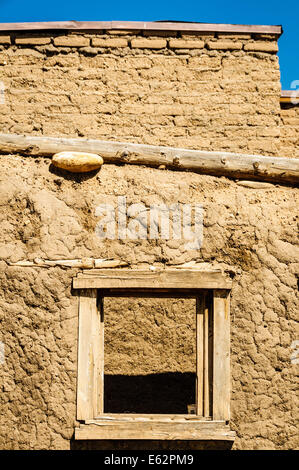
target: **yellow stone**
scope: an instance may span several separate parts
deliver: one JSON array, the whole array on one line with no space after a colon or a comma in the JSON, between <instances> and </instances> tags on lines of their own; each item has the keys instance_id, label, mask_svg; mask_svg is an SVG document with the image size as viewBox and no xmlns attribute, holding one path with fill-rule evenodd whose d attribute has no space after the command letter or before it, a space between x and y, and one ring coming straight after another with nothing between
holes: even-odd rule
<instances>
[{"instance_id":1,"label":"yellow stone","mask_svg":"<svg viewBox=\"0 0 299 470\"><path fill-rule=\"evenodd\" d=\"M103 158L97 154L81 152L61 152L56 154L52 157L52 161L53 165L59 168L72 172L78 173L83 172L87 172L98 169L102 166L103 162Z\"/></svg>"}]
</instances>

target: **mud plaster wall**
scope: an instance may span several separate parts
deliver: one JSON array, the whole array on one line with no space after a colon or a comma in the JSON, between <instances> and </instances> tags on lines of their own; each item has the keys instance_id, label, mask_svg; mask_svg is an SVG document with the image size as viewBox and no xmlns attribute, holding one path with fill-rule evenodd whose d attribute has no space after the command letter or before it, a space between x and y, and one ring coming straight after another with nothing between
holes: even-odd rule
<instances>
[{"instance_id":1,"label":"mud plaster wall","mask_svg":"<svg viewBox=\"0 0 299 470\"><path fill-rule=\"evenodd\" d=\"M242 187L230 180L188 173L131 166L104 165L96 177L68 176L49 171L49 160L15 156L1 156L0 195L1 214L0 275L0 330L5 349L5 361L1 366L0 391L0 447L7 449L68 449L74 432L76 409L76 381L78 297L71 290L71 280L78 270L58 268L21 268L8 266L7 262L38 257L50 259L89 257L121 258L135 267L147 268L151 265L173 264L195 260L221 263L235 272L231 300L232 428L236 430L237 438L234 445L235 449L289 449L299 446L296 424L296 373L298 366L290 361L292 341L298 337L297 320L298 294L297 288L298 254L296 217L298 205L298 191L291 187L273 186L269 189L257 190ZM126 194L128 203L141 202L147 205L164 202L201 203L205 206L203 249L186 251L181 241L149 240L129 241L101 240L93 233L98 219L93 212L99 203L116 201L117 196ZM186 349L192 342L192 327L184 337ZM148 335L141 346L145 349L152 347L152 335ZM174 444L175 448L180 445L190 449L200 445L195 443ZM104 446L121 447L129 444L108 442ZM189 358L181 369L189 370ZM118 322L117 314L112 311L113 321Z\"/></svg>"},{"instance_id":2,"label":"mud plaster wall","mask_svg":"<svg viewBox=\"0 0 299 470\"><path fill-rule=\"evenodd\" d=\"M299 158L299 105L285 104L281 104L281 131L280 135L281 147L281 154L284 156L294 157Z\"/></svg>"},{"instance_id":3,"label":"mud plaster wall","mask_svg":"<svg viewBox=\"0 0 299 470\"><path fill-rule=\"evenodd\" d=\"M5 103L0 105L0 131L5 132L38 135L85 137L208 150L219 150L274 155L281 154L280 137L280 74L277 53L277 36L262 34L185 34L176 32L101 31L93 34L83 33L16 33L0 35L0 79L4 86Z\"/></svg>"},{"instance_id":4,"label":"mud plaster wall","mask_svg":"<svg viewBox=\"0 0 299 470\"><path fill-rule=\"evenodd\" d=\"M131 166L104 165L96 177L74 177L49 170L49 160L17 156L1 156L0 194L1 216L0 267L0 333L5 349L5 362L1 365L0 388L0 447L7 449L66 449L70 447L75 425L78 298L71 290L71 280L78 270L57 268L15 268L6 263L20 260L79 258L83 257L120 258L137 268L177 264L193 260L222 263L235 273L232 294L232 427L238 432L234 448L296 448L299 444L295 426L295 375L297 366L290 361L292 341L296 338L298 252L296 218L299 194L294 188L275 186L266 190L255 190L242 187L227 179ZM211 150L226 150L277 155L281 154L280 84L276 42L273 37L242 35L170 36L107 32L98 35L40 36L1 35L0 40L0 79L5 85L5 102L0 105L0 132L88 137ZM95 209L101 202L116 204L117 196L127 195L127 203L204 203L204 243L201 250L186 251L180 241L101 241L95 234ZM185 361L180 367L181 372L191 371L193 331L190 324L183 341ZM153 349L153 338L141 340L143 350ZM168 363L178 365L174 351L166 358ZM106 443L111 447L128 447L128 443ZM290 138L286 153L291 157L291 144L297 144ZM119 320L112 308L111 322ZM186 448L197 447L199 443L186 443ZM290 136L294 131L292 123L288 122ZM163 322L157 327L157 334L163 331ZM140 364L132 364L141 374ZM149 326L141 321L140 328Z\"/></svg>"}]
</instances>

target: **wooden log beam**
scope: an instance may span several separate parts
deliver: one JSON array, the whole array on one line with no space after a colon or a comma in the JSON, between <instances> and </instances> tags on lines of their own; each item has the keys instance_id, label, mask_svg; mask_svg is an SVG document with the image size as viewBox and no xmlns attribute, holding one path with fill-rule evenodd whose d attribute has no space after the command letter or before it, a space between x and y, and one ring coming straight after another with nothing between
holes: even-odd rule
<instances>
[{"instance_id":1,"label":"wooden log beam","mask_svg":"<svg viewBox=\"0 0 299 470\"><path fill-rule=\"evenodd\" d=\"M73 151L97 153L103 157L105 163L123 163L189 171L217 176L225 176L231 178L265 181L277 183L299 183L299 159L291 158L241 154L216 151L211 152L205 151L183 149L168 147L118 142L111 142L88 139L58 138L50 137L28 136L9 134L0 134L0 153L5 154L19 153L24 155L41 156L49 157L56 153L64 151Z\"/></svg>"}]
</instances>

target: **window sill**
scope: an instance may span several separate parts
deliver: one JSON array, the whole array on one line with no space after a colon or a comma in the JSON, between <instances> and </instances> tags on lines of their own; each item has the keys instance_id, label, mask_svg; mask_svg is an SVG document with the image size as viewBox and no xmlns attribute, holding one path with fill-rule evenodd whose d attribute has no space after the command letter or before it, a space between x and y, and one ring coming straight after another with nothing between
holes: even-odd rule
<instances>
[{"instance_id":1,"label":"window sill","mask_svg":"<svg viewBox=\"0 0 299 470\"><path fill-rule=\"evenodd\" d=\"M235 437L235 432L231 431L228 425L223 421L207 421L197 416L188 415L176 416L167 415L159 416L148 415L148 416L141 415L137 416L127 415L126 416L114 415L104 416L104 415L93 420L89 420L75 429L75 440L158 440L217 440L234 441Z\"/></svg>"}]
</instances>

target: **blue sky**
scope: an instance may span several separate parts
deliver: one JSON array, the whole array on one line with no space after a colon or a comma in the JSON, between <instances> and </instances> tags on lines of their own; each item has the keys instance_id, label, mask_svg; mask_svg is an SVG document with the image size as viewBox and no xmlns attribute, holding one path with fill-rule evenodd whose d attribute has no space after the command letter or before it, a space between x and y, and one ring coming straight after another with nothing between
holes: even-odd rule
<instances>
[{"instance_id":1,"label":"blue sky","mask_svg":"<svg viewBox=\"0 0 299 470\"><path fill-rule=\"evenodd\" d=\"M91 21L112 20L150 21L161 20L175 20L214 23L255 24L279 24L283 26L284 32L279 41L279 56L283 89L291 89L292 81L299 79L299 0L291 0L285 3L277 0L252 0L248 1L216 0L212 1L178 0L164 1L153 0L149 2L122 0L107 1L87 0L53 0L49 1L33 0L0 0L0 22L52 21L71 20L87 20Z\"/></svg>"}]
</instances>

